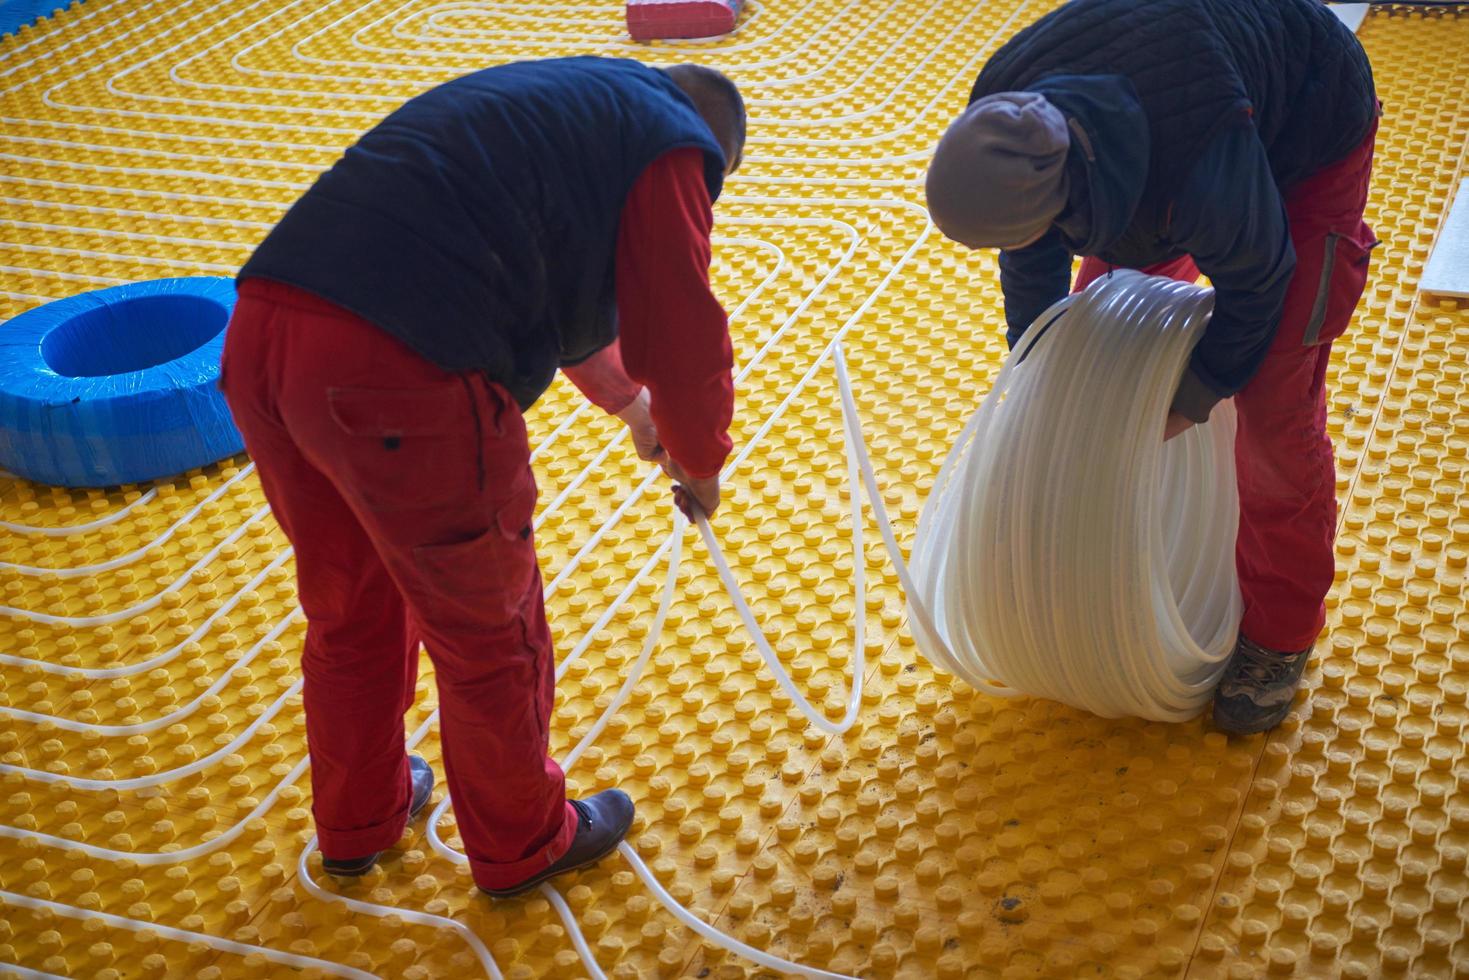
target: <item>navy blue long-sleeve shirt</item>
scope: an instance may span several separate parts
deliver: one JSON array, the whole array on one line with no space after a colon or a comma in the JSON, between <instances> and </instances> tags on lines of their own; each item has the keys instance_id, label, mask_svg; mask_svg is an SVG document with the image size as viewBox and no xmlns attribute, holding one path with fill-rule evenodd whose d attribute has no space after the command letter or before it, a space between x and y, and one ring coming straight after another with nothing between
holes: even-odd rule
<instances>
[{"instance_id":1,"label":"navy blue long-sleeve shirt","mask_svg":"<svg viewBox=\"0 0 1469 980\"><path fill-rule=\"evenodd\" d=\"M1099 259L1134 268L1188 254L1215 288L1215 308L1209 326L1195 350L1172 407L1196 421L1205 421L1214 403L1241 390L1258 369L1276 331L1295 262L1283 200L1254 127L1246 123L1225 128L1208 145L1175 196L1169 219L1156 235L1134 235L1099 254ZM1001 253L1000 264L1009 336L1012 345L1037 316L1068 292L1073 251L1062 228L1057 227L1027 248Z\"/></svg>"},{"instance_id":2,"label":"navy blue long-sleeve shirt","mask_svg":"<svg viewBox=\"0 0 1469 980\"><path fill-rule=\"evenodd\" d=\"M1000 254L1011 342L1048 306L1066 294L1073 255L1084 255L1121 268L1143 268L1189 255L1216 290L1213 319L1193 355L1173 408L1199 421L1216 400L1236 393L1254 376L1276 334L1295 262L1282 196L1300 181L1345 157L1370 132L1378 107L1370 64L1357 38L1318 0L1068 0L1014 36L990 57L971 91L971 101L1002 92L1026 91L1042 95L1065 115L1072 138L1067 160L1067 204L1046 236L1026 248Z\"/></svg>"}]
</instances>

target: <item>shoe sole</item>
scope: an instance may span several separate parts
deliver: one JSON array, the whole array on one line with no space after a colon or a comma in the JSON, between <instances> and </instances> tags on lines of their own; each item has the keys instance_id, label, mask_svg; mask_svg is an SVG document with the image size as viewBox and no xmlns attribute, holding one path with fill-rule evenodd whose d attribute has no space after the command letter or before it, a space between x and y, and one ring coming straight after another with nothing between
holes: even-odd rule
<instances>
[{"instance_id":1,"label":"shoe sole","mask_svg":"<svg viewBox=\"0 0 1469 980\"><path fill-rule=\"evenodd\" d=\"M415 808L410 809L408 817L408 821L410 822L417 818L428 806L432 801L432 787L421 804Z\"/></svg>"},{"instance_id":2,"label":"shoe sole","mask_svg":"<svg viewBox=\"0 0 1469 980\"><path fill-rule=\"evenodd\" d=\"M510 889L492 890L481 887L480 891L489 896L497 899L514 897L532 890L554 877L589 867L597 863L610 854L624 841L630 828L630 824L617 838L612 845L602 852L574 866L545 871L523 883Z\"/></svg>"},{"instance_id":3,"label":"shoe sole","mask_svg":"<svg viewBox=\"0 0 1469 980\"><path fill-rule=\"evenodd\" d=\"M328 874L335 878L359 878L364 876L376 866L377 862L377 858L375 855L374 860L358 870L337 870L323 865L323 870Z\"/></svg>"},{"instance_id":4,"label":"shoe sole","mask_svg":"<svg viewBox=\"0 0 1469 980\"><path fill-rule=\"evenodd\" d=\"M1294 704L1292 699L1271 715L1265 716L1255 721L1248 726L1236 726L1222 719L1216 710L1212 715L1213 725L1215 729L1228 735L1245 736L1264 733L1279 725L1289 714Z\"/></svg>"}]
</instances>

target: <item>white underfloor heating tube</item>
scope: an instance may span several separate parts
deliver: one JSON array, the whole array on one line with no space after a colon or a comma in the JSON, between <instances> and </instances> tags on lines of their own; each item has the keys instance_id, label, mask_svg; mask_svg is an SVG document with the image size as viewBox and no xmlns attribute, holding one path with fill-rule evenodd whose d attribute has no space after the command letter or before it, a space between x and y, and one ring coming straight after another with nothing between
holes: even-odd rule
<instances>
[{"instance_id":1,"label":"white underfloor heating tube","mask_svg":"<svg viewBox=\"0 0 1469 980\"><path fill-rule=\"evenodd\" d=\"M1213 308L1211 290L1124 270L1051 307L1027 332L951 450L921 515L911 561L910 620L918 644L930 661L986 691L998 682L1018 693L1053 699L1103 716L1175 721L1195 716L1207 701L1234 642L1242 608L1233 559L1238 514L1233 451L1235 420L1232 402L1220 402L1209 420L1164 444L1161 431L1173 394Z\"/></svg>"},{"instance_id":2,"label":"white underfloor heating tube","mask_svg":"<svg viewBox=\"0 0 1469 980\"><path fill-rule=\"evenodd\" d=\"M1209 319L1210 291L1125 271L1053 306L1028 333L946 459L921 517L911 565L905 562L884 505L861 427L841 344L829 346L838 378L851 491L857 620L853 680L840 721L833 722L803 697L762 634L704 516L695 521L737 610L783 689L812 724L831 734L844 734L856 720L862 692L863 596L859 478L908 598L910 625L927 658L989 694L1047 696L1108 716L1185 719L1201 708L1232 645L1241 607L1232 558L1237 512L1233 465L1234 409L1224 402L1208 423L1162 444L1162 419L1192 347ZM617 850L669 911L702 938L772 970L820 978L842 976L768 954L708 925L673 899L628 843ZM637 683L659 636L676 588L685 521L676 514L669 565L651 629L618 694L562 762L568 769L597 737ZM300 856L301 879L310 892L362 911L467 932L461 924L412 910L370 905L327 893L312 880L307 866L315 841ZM451 802L446 796L427 820L431 849L460 864L468 858L441 838L436 825ZM558 893L544 885L591 973L602 974ZM492 977L501 975L478 937L464 935ZM408 740L411 747L427 733L431 718Z\"/></svg>"}]
</instances>

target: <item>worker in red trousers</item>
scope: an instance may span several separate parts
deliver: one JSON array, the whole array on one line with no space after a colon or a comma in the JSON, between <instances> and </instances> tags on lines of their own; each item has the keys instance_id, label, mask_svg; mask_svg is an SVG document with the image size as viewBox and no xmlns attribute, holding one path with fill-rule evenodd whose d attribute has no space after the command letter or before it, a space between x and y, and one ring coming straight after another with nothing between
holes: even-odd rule
<instances>
[{"instance_id":1,"label":"worker in red trousers","mask_svg":"<svg viewBox=\"0 0 1469 980\"><path fill-rule=\"evenodd\" d=\"M405 753L403 715L413 701L420 643L435 665L444 769L475 883L494 897L514 895L609 854L632 826L634 804L617 788L568 801L561 769L547 754L556 670L531 529L536 496L523 415L561 370L597 405L627 422L641 457L660 462L678 482L674 499L685 512L713 512L721 500L718 474L731 448L732 354L725 313L708 285L712 203L740 159L746 127L743 102L733 83L715 70L685 65L659 71L631 61L590 57L517 63L474 72L411 99L367 133L295 203L239 272L239 299L227 332L221 384L278 522L294 547L301 602L309 624L301 663L315 819L326 871L341 876L363 875L429 801L434 779L428 764Z\"/></svg>"},{"instance_id":2,"label":"worker in red trousers","mask_svg":"<svg viewBox=\"0 0 1469 980\"><path fill-rule=\"evenodd\" d=\"M1238 641L1214 695L1213 720L1222 731L1247 735L1274 727L1288 714L1325 615L1324 599L1334 579L1335 472L1326 422L1325 380L1332 342L1346 330L1364 287L1375 238L1364 219L1379 110L1370 65L1356 37L1318 0L1071 0L1016 35L989 60L975 83L968 108L951 126L935 152L926 185L932 218L947 236L973 248L997 248L1011 345L1043 311L1066 294L1074 256L1084 256L1075 290L1118 266L1189 281L1206 274L1214 288L1214 312L1158 429L1167 438L1207 419L1217 401L1233 397L1238 421L1236 448L1240 514L1236 561L1245 608Z\"/></svg>"}]
</instances>

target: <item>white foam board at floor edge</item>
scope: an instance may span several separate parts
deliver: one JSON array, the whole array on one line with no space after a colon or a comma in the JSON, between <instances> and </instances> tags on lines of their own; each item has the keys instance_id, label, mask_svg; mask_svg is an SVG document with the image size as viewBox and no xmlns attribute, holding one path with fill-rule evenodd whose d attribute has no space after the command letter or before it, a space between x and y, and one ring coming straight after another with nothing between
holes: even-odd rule
<instances>
[{"instance_id":1,"label":"white foam board at floor edge","mask_svg":"<svg viewBox=\"0 0 1469 980\"><path fill-rule=\"evenodd\" d=\"M1465 179L1460 184L1425 267L1419 286L1421 292L1469 298L1469 179Z\"/></svg>"},{"instance_id":2,"label":"white foam board at floor edge","mask_svg":"<svg viewBox=\"0 0 1469 980\"><path fill-rule=\"evenodd\" d=\"M1331 11L1340 19L1347 28L1355 33L1359 28L1367 13L1370 5L1369 3L1334 3L1330 5Z\"/></svg>"}]
</instances>

